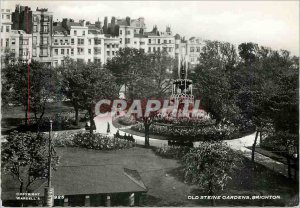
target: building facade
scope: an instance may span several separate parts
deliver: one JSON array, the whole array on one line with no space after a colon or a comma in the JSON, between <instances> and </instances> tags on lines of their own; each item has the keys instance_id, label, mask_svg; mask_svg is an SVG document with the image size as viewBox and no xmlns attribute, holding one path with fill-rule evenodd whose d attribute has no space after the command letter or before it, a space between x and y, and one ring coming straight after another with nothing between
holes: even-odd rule
<instances>
[{"instance_id":1,"label":"building facade","mask_svg":"<svg viewBox=\"0 0 300 208\"><path fill-rule=\"evenodd\" d=\"M65 57L86 62L93 62L105 64L107 60L112 58L116 55L119 48L131 47L132 48L140 49L147 53L152 53L157 51L166 52L172 57L179 60L184 58L191 68L195 67L199 62L200 51L203 46L203 39L194 37L186 40L177 34L174 36L170 27L167 26L165 31L159 31L156 25L151 31L147 31L144 17L132 20L129 16L123 19L112 17L109 24L106 16L103 25L99 20L92 24L83 20L76 22L71 19L65 18L60 22L53 22L53 13L43 8L32 11L30 7L17 5L13 13L8 9L2 9L1 42L1 56L3 61L5 51L10 51L15 54L15 57L25 60L32 58L39 61L53 66L57 66L63 63Z\"/></svg>"}]
</instances>

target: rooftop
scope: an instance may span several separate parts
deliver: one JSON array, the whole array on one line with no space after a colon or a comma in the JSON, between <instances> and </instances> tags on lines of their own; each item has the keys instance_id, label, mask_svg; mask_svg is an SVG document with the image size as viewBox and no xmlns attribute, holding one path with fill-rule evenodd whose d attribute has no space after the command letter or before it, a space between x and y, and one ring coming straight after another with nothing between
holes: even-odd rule
<instances>
[{"instance_id":1,"label":"rooftop","mask_svg":"<svg viewBox=\"0 0 300 208\"><path fill-rule=\"evenodd\" d=\"M135 170L124 168L118 165L111 165L87 166L81 165L83 166L59 166L56 171L53 171L52 179L51 183L54 188L55 195L62 195L97 194L138 192L146 192L147 189L143 182L139 173ZM2 175L2 181L5 181L2 187L2 200L15 199L15 193L18 192L19 183L10 176L6 175ZM33 192L40 193L40 196L44 196L44 189L47 185L47 181L43 180L33 185Z\"/></svg>"}]
</instances>

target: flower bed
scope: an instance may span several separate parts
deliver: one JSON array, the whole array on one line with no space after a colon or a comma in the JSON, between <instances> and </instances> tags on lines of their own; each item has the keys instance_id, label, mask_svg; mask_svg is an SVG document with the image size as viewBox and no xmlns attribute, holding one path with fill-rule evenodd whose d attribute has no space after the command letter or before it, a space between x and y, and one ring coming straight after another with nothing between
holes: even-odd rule
<instances>
[{"instance_id":1,"label":"flower bed","mask_svg":"<svg viewBox=\"0 0 300 208\"><path fill-rule=\"evenodd\" d=\"M93 134L91 135L90 133L83 131L85 132L78 132L71 134L66 134L69 136L65 136L61 135L58 137L54 137L53 142L55 146L59 146L78 147L82 147L91 149L102 150L112 150L125 149L130 148L134 146L134 142L132 141L127 140L119 138L106 136L99 133Z\"/></svg>"},{"instance_id":2,"label":"flower bed","mask_svg":"<svg viewBox=\"0 0 300 208\"><path fill-rule=\"evenodd\" d=\"M237 127L231 123L224 123L223 124L213 125L189 125L191 126L168 125L152 124L149 130L151 134L164 136L168 138L177 139L188 139L192 141L205 141L210 140L214 141L219 140L224 140L237 138L246 133L251 133L253 129L248 129L244 130ZM145 131L143 123L136 124L130 128L135 131L141 132Z\"/></svg>"}]
</instances>

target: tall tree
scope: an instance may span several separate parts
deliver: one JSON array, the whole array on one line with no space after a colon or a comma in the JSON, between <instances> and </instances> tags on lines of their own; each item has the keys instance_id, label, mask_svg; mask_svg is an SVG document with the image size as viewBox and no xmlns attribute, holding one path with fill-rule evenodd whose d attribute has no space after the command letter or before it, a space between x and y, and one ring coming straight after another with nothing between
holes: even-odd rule
<instances>
[{"instance_id":1,"label":"tall tree","mask_svg":"<svg viewBox=\"0 0 300 208\"><path fill-rule=\"evenodd\" d=\"M115 57L106 64L106 68L110 70L116 78L119 85L125 84L127 90L126 99L130 101L136 100L140 100L141 105L142 115L137 119L144 124L145 130L145 146L149 146L149 129L155 118L156 112L151 112L148 116L144 114L147 104L147 100L152 99L162 99L169 96L169 91L171 84L173 75L173 71L175 71L176 65L175 59L168 56L167 53L162 52L158 52L151 54L147 54L140 50L129 48L120 49L116 57Z\"/></svg>"},{"instance_id":2,"label":"tall tree","mask_svg":"<svg viewBox=\"0 0 300 208\"><path fill-rule=\"evenodd\" d=\"M102 99L113 99L118 97L118 89L115 83L115 79L112 75L111 72L106 69L101 68L98 64L94 63L86 63L78 61L67 60L63 68L62 76L63 78L63 91L67 97L71 99L75 110L79 109L86 110L88 114L91 127L90 129L90 133L93 133L94 119L95 111L94 113L95 104Z\"/></svg>"},{"instance_id":3,"label":"tall tree","mask_svg":"<svg viewBox=\"0 0 300 208\"><path fill-rule=\"evenodd\" d=\"M33 112L34 116L34 120L38 127L45 113L46 107L47 102L51 99L55 99L55 94L56 96L58 91L57 84L57 75L54 69L47 66L40 62L32 61L29 65L19 62L12 64L7 65L3 70L6 82L6 85L10 87L11 98L11 102L18 105L22 105L24 107L25 117L25 125L27 121L27 117L28 103L29 105L30 112ZM28 76L28 70L29 72L29 79Z\"/></svg>"}]
</instances>

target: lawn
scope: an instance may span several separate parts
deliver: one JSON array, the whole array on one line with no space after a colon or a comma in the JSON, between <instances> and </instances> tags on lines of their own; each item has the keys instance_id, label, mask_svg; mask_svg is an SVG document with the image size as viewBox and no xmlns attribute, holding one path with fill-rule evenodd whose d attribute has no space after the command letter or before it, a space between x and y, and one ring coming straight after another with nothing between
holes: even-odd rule
<instances>
[{"instance_id":1,"label":"lawn","mask_svg":"<svg viewBox=\"0 0 300 208\"><path fill-rule=\"evenodd\" d=\"M25 114L24 107L22 106L3 106L1 110L2 119L1 120L1 131L2 135L5 134L23 124L24 124L25 118ZM53 116L54 115L60 113L66 113L74 111L74 110L70 103L66 102L58 102L56 103L47 103L44 118ZM79 114L79 118L83 118L85 114L85 112L80 112ZM84 128L85 122L80 122L79 126ZM30 117L34 119L34 115L31 111L31 113Z\"/></svg>"},{"instance_id":2,"label":"lawn","mask_svg":"<svg viewBox=\"0 0 300 208\"><path fill-rule=\"evenodd\" d=\"M101 151L78 148L56 148L56 150L61 157L61 161L60 166L76 166L80 165L89 166L99 166L100 169L103 165L117 165L131 169L136 169L140 174L145 184L149 190L143 201L143 205L148 206L210 206L210 200L189 200L187 195L209 195L203 192L196 186L184 183L183 178L183 173L180 164L177 160L170 159L166 159L156 155L152 150L139 147L134 148L115 151ZM262 166L257 165L252 179L252 173L249 160L245 160L242 168L233 175L231 180L226 188L216 195L279 195L282 199L274 200L220 200L215 203L220 206L239 206L243 205L248 206L293 206L297 204L298 198L298 187L297 183L282 176L276 174Z\"/></svg>"}]
</instances>

